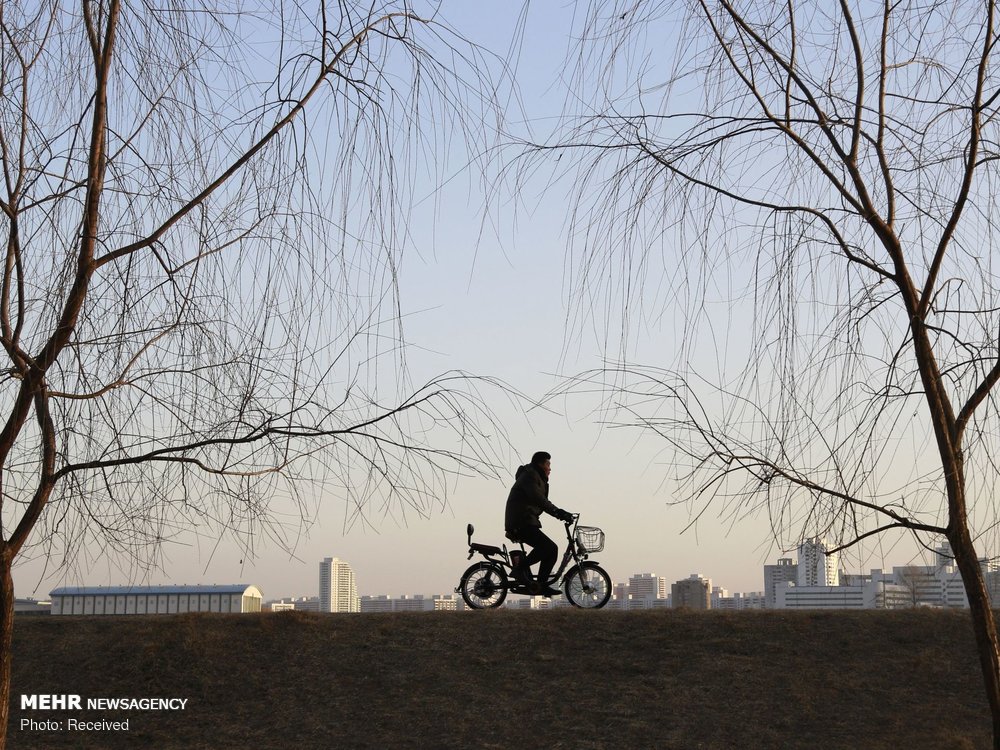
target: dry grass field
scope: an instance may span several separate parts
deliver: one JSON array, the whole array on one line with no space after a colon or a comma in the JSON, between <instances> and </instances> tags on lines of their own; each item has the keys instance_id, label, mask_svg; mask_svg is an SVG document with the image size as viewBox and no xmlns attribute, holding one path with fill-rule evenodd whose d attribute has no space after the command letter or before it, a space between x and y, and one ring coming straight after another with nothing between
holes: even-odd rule
<instances>
[{"instance_id":1,"label":"dry grass field","mask_svg":"<svg viewBox=\"0 0 1000 750\"><path fill-rule=\"evenodd\" d=\"M560 610L368 615L186 615L153 617L21 618L16 623L10 748L317 748L615 748L935 749L986 748L989 726L967 613L941 611L794 613L589 612ZM189 699L185 711L21 711L20 694L67 693L89 698L181 697ZM21 731L24 720L129 721L129 732Z\"/></svg>"}]
</instances>

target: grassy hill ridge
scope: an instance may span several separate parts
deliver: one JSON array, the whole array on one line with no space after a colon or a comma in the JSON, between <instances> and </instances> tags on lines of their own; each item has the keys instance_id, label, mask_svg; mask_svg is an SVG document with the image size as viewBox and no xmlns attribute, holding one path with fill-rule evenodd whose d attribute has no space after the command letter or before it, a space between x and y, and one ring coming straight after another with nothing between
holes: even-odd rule
<instances>
[{"instance_id":1,"label":"grassy hill ridge","mask_svg":"<svg viewBox=\"0 0 1000 750\"><path fill-rule=\"evenodd\" d=\"M924 748L964 750L988 746L990 725L967 612L949 611L881 611L700 613L676 611L628 612L560 610L349 615L272 614L22 618L16 622L9 748L575 748ZM91 698L187 697L185 711L21 711L20 694L65 693ZM129 721L129 731L68 731L68 720ZM63 721L60 731L20 730L21 719Z\"/></svg>"}]
</instances>

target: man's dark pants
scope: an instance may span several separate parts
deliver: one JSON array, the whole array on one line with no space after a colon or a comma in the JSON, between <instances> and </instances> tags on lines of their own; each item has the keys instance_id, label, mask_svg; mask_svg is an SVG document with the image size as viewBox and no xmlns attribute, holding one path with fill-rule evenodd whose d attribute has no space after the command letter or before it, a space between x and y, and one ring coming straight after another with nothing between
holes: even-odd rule
<instances>
[{"instance_id":1,"label":"man's dark pants","mask_svg":"<svg viewBox=\"0 0 1000 750\"><path fill-rule=\"evenodd\" d=\"M518 530L516 536L522 542L532 547L531 551L526 555L524 565L525 569L536 563L539 563L537 579L542 586L547 586L549 577L558 557L558 545L553 541L538 527L526 526Z\"/></svg>"}]
</instances>

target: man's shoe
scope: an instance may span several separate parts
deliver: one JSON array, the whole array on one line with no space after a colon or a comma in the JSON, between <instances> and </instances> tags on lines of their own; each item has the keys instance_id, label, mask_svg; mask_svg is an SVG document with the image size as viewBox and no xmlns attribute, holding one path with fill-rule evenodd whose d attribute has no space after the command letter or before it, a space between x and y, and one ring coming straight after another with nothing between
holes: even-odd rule
<instances>
[{"instance_id":1,"label":"man's shoe","mask_svg":"<svg viewBox=\"0 0 1000 750\"><path fill-rule=\"evenodd\" d=\"M560 595L563 593L560 590L547 586L542 587L538 595L545 597L550 597Z\"/></svg>"}]
</instances>

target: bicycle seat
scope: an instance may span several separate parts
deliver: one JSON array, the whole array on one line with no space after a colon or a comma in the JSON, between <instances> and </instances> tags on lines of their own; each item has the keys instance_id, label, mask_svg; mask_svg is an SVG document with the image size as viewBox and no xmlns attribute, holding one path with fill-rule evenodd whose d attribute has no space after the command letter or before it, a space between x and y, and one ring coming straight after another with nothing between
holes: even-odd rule
<instances>
[{"instance_id":1,"label":"bicycle seat","mask_svg":"<svg viewBox=\"0 0 1000 750\"><path fill-rule=\"evenodd\" d=\"M486 554L502 554L501 548L495 546L476 543L470 543L470 549Z\"/></svg>"}]
</instances>

